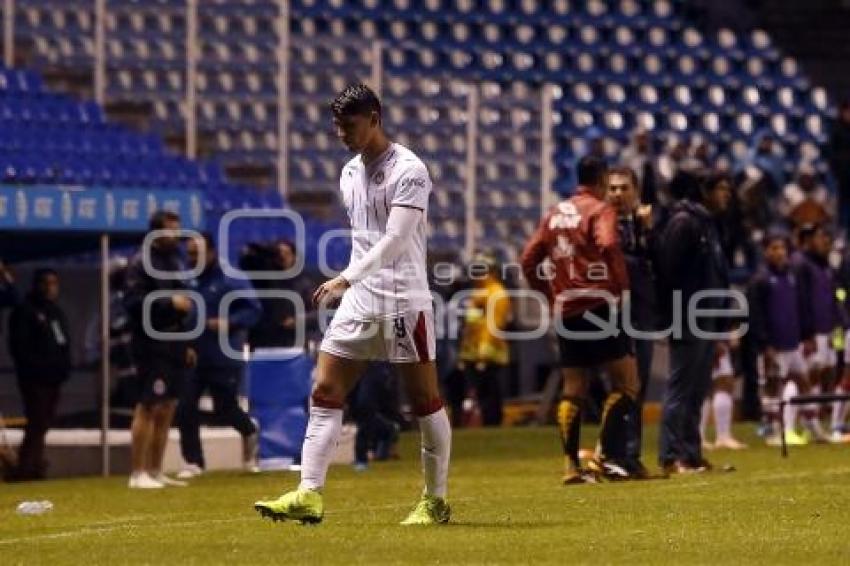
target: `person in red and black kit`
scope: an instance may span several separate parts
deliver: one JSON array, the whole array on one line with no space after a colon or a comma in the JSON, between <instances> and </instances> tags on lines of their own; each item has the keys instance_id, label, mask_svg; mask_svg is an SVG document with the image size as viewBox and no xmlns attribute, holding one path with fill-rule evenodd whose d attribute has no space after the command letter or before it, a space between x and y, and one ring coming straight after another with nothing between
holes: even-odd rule
<instances>
[{"instance_id":1,"label":"person in red and black kit","mask_svg":"<svg viewBox=\"0 0 850 566\"><path fill-rule=\"evenodd\" d=\"M523 272L531 287L545 295L559 314L558 337L563 378L563 397L558 407L557 416L565 457L564 484L592 482L600 474L613 479L629 479L643 473L644 467L637 461L630 461L627 453L628 423L639 389L636 367L630 338L623 332L619 311L621 296L629 287L627 269L618 238L617 212L604 199L605 162L588 155L579 162L577 170L579 184L573 196L557 205L546 215L522 254ZM588 386L587 369L603 367L612 380L612 390L605 402L600 435L600 454L590 462L590 472L581 470L578 456L582 405ZM545 273L548 258L553 268ZM598 323L589 318L587 314L597 317Z\"/></svg>"},{"instance_id":2,"label":"person in red and black kit","mask_svg":"<svg viewBox=\"0 0 850 566\"><path fill-rule=\"evenodd\" d=\"M13 481L23 481L44 479L47 465L44 459L45 437L55 418L62 384L69 378L71 369L69 328L66 316L57 303L59 295L59 279L57 273L50 269L40 269L34 274L32 289L25 299L12 311L9 321L9 348L16 370L26 418L25 435L18 454L18 464L7 479Z\"/></svg>"}]
</instances>

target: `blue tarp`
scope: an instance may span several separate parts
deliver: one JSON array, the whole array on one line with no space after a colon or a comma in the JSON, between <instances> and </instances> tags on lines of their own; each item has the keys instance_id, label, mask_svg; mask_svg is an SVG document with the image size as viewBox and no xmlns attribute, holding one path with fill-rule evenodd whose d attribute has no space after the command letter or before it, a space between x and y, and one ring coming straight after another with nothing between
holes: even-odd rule
<instances>
[{"instance_id":1,"label":"blue tarp","mask_svg":"<svg viewBox=\"0 0 850 566\"><path fill-rule=\"evenodd\" d=\"M260 423L260 466L264 469L280 469L300 461L301 449L306 431L308 402L311 386L311 379L314 363L303 351L293 354L292 349L260 349L254 352L248 365L249 385L249 396L252 416ZM281 356L283 350L286 354Z\"/></svg>"}]
</instances>

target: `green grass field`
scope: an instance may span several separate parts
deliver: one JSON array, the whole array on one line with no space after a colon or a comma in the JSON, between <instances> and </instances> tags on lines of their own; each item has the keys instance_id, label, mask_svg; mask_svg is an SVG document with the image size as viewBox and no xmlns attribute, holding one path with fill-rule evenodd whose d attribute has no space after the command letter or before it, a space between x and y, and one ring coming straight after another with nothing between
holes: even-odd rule
<instances>
[{"instance_id":1,"label":"green grass field","mask_svg":"<svg viewBox=\"0 0 850 566\"><path fill-rule=\"evenodd\" d=\"M403 460L375 466L358 475L348 467L333 467L325 498L325 521L317 528L260 520L252 508L253 501L296 485L296 474L209 474L188 487L151 492L130 492L123 477L58 481L36 484L0 486L0 564L208 564L443 563L610 564L665 563L688 564L850 564L850 447L814 446L796 449L784 462L776 449L761 447L738 453L717 452L710 455L715 464L733 464L738 471L643 482L562 487L559 482L561 461L554 428L461 431L456 433L450 491L454 519L449 526L416 529L397 525L416 500L420 484L416 434L402 437ZM55 511L43 516L17 516L16 503L29 499L52 499ZM654 453L648 450L646 463L654 463ZM755 444L745 428L740 435Z\"/></svg>"}]
</instances>

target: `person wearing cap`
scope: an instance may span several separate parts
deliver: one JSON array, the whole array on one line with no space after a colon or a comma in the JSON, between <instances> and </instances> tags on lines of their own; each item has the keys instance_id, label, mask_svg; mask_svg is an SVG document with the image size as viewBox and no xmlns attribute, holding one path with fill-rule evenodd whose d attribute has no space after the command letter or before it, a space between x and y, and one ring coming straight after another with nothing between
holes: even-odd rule
<instances>
[{"instance_id":1,"label":"person wearing cap","mask_svg":"<svg viewBox=\"0 0 850 566\"><path fill-rule=\"evenodd\" d=\"M511 301L499 277L499 269L495 258L489 254L477 254L470 267L470 277L473 287L464 314L464 324L459 353L459 367L464 373L467 383L476 393L481 412L482 424L486 426L498 426L502 423L503 401L502 387L506 369L510 361L510 346L499 334L505 330L511 319Z\"/></svg>"}]
</instances>

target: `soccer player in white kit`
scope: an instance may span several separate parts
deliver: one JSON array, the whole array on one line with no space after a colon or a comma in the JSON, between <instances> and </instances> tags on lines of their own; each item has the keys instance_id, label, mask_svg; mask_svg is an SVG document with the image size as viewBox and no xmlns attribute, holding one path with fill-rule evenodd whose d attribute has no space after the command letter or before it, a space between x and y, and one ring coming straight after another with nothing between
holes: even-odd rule
<instances>
[{"instance_id":1,"label":"soccer player in white kit","mask_svg":"<svg viewBox=\"0 0 850 566\"><path fill-rule=\"evenodd\" d=\"M255 502L255 508L261 515L275 520L290 519L306 523L320 523L324 510L322 493L330 460L341 431L344 401L372 359L392 362L406 386L421 431L421 456L425 487L419 502L402 524L409 525L447 523L451 513L445 498L452 431L439 392L435 360L435 336L432 298L428 286L426 266L427 212L431 181L425 165L408 149L389 140L382 129L381 104L375 93L363 84L348 86L331 105L337 135L348 149L357 154L343 169L339 185L352 228L352 252L348 267L338 276L322 284L313 295L314 304L331 304L342 299L320 347L308 426L302 452L301 481L299 487L275 500Z\"/></svg>"}]
</instances>

